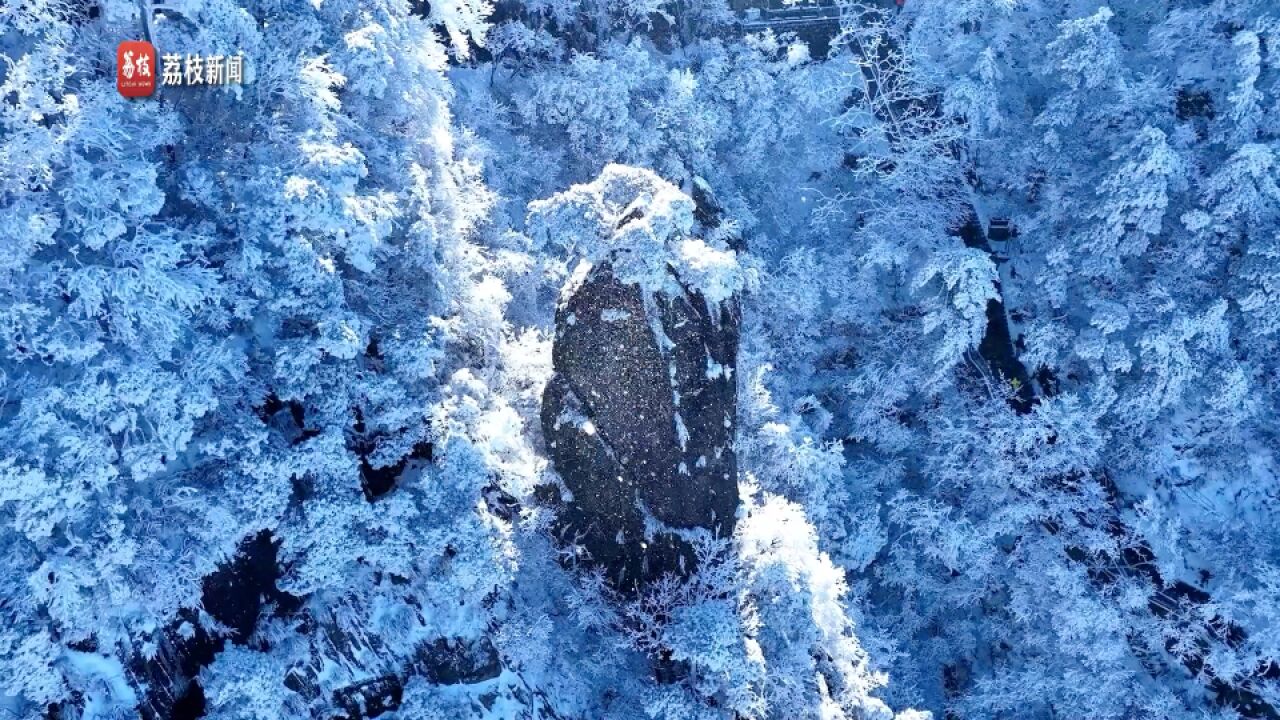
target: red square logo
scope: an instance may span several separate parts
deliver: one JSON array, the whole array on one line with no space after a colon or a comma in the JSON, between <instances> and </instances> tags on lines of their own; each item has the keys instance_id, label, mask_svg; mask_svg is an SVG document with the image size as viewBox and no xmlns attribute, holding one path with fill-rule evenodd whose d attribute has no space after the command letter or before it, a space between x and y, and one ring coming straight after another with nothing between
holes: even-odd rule
<instances>
[{"instance_id":1,"label":"red square logo","mask_svg":"<svg viewBox=\"0 0 1280 720\"><path fill-rule=\"evenodd\" d=\"M146 97L153 94L156 82L156 53L154 48L148 41L124 41L117 47L117 88L123 97Z\"/></svg>"}]
</instances>

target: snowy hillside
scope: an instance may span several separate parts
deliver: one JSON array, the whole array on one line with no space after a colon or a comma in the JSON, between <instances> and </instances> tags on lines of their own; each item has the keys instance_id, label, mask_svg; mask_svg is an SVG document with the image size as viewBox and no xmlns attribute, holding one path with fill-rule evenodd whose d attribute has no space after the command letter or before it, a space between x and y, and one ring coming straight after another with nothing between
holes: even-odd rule
<instances>
[{"instance_id":1,"label":"snowy hillside","mask_svg":"<svg viewBox=\"0 0 1280 720\"><path fill-rule=\"evenodd\" d=\"M127 0L0 0L0 720L365 720L1280 720L1280 4L1269 0ZM155 82L150 95L124 97L128 80Z\"/></svg>"}]
</instances>

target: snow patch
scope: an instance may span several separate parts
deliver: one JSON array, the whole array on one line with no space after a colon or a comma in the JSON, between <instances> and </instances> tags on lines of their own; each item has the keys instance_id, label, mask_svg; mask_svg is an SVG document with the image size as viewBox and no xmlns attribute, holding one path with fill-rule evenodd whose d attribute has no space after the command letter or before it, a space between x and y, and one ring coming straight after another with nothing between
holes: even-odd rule
<instances>
[{"instance_id":1,"label":"snow patch","mask_svg":"<svg viewBox=\"0 0 1280 720\"><path fill-rule=\"evenodd\" d=\"M90 680L92 687L86 694L82 720L91 720L95 718L103 718L120 717L119 711L135 708L138 699L126 678L124 669L119 659L94 653L66 650L65 658L74 672Z\"/></svg>"},{"instance_id":2,"label":"snow patch","mask_svg":"<svg viewBox=\"0 0 1280 720\"><path fill-rule=\"evenodd\" d=\"M615 275L624 283L639 285L648 294L661 291L676 294L682 290L672 273L689 289L701 293L710 305L724 302L744 287L744 272L736 252L720 238L693 238L695 203L686 193L649 170L613 164L606 166L598 178L529 205L528 228L536 250L553 243L591 264L609 262Z\"/></svg>"},{"instance_id":3,"label":"snow patch","mask_svg":"<svg viewBox=\"0 0 1280 720\"><path fill-rule=\"evenodd\" d=\"M728 380L732 379L733 368L722 364L714 360L709 353L706 356L706 377L713 380L722 377Z\"/></svg>"}]
</instances>

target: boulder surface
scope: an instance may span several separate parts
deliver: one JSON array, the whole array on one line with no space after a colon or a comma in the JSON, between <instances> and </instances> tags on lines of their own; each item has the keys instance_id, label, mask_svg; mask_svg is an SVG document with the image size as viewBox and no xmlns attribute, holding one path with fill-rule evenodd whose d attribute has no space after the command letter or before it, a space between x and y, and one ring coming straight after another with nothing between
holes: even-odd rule
<instances>
[{"instance_id":1,"label":"boulder surface","mask_svg":"<svg viewBox=\"0 0 1280 720\"><path fill-rule=\"evenodd\" d=\"M632 591L665 574L687 575L693 568L693 549L681 536L700 529L722 538L732 533L738 500L734 439L737 406L736 369L740 314L737 296L711 301L672 264L667 266L668 282L649 285L625 282L615 270L612 252L590 266L563 298L556 314L552 377L544 393L540 420L551 460L569 492L560 515L560 537L585 553L585 560L601 568L617 590ZM719 224L719 209L703 184L697 184L693 194L697 202L692 234L709 233ZM634 212L619 223L635 222Z\"/></svg>"}]
</instances>

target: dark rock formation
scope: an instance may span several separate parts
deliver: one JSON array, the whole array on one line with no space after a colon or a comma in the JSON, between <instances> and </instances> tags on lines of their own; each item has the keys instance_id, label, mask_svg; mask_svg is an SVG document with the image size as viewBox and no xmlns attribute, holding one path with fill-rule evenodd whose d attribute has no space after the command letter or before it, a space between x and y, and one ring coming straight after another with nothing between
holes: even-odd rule
<instances>
[{"instance_id":1,"label":"dark rock formation","mask_svg":"<svg viewBox=\"0 0 1280 720\"><path fill-rule=\"evenodd\" d=\"M243 644L253 633L260 615L268 605L274 606L276 612L292 612L299 606L299 599L280 591L276 585L280 572L277 556L279 542L266 530L243 542L236 555L203 580L202 607L208 616L227 629L228 635L215 634L206 628L194 611L184 610L173 624L161 633L158 652L151 658L136 656L130 660L129 670L136 686L144 689L138 711L140 717L150 720L180 720L200 717L204 711L204 694L196 679L201 669L212 662L215 656L228 643ZM179 632L184 624L192 630L187 633Z\"/></svg>"},{"instance_id":2,"label":"dark rock formation","mask_svg":"<svg viewBox=\"0 0 1280 720\"><path fill-rule=\"evenodd\" d=\"M457 638L440 638L422 649L419 662L421 672L434 684L441 685L475 684L496 678L502 672L502 664L497 650L486 636L477 641L467 642Z\"/></svg>"},{"instance_id":3,"label":"dark rock formation","mask_svg":"<svg viewBox=\"0 0 1280 720\"><path fill-rule=\"evenodd\" d=\"M412 657L395 657L376 636L350 634L328 621L314 622L309 631L318 639L311 662L291 669L284 684L298 697L300 714L337 720L367 720L399 708L403 700L404 689L413 677L422 676L435 685L478 685L498 678L503 668L498 651L486 637L472 642L456 638L441 638L422 645ZM326 669L336 666L363 675L326 693L329 684ZM375 667L366 667L360 656L363 652L370 655Z\"/></svg>"},{"instance_id":4,"label":"dark rock formation","mask_svg":"<svg viewBox=\"0 0 1280 720\"><path fill-rule=\"evenodd\" d=\"M399 707L403 699L403 684L398 676L390 675L369 680L342 688L333 693L334 720L363 720L363 718L373 718Z\"/></svg>"},{"instance_id":5,"label":"dark rock formation","mask_svg":"<svg viewBox=\"0 0 1280 720\"><path fill-rule=\"evenodd\" d=\"M648 299L640 286L620 282L608 261L597 264L557 311L553 359L554 374L544 394L541 418L551 460L572 495L560 513L560 537L586 550L587 561L602 568L618 590L629 591L667 573L686 574L693 569L691 548L670 530L702 528L722 537L732 532L738 500L736 458L733 445L736 419L736 365L740 315L736 298L713 305L669 268L678 292L655 292ZM719 211L703 184L694 189L698 220L705 232L718 222Z\"/></svg>"},{"instance_id":6,"label":"dark rock formation","mask_svg":"<svg viewBox=\"0 0 1280 720\"><path fill-rule=\"evenodd\" d=\"M974 364L985 363L995 378L1012 386L1013 392L1009 399L1010 405L1019 413L1029 413L1038 402L1030 375L1018 356L1018 349L1011 334L999 281L995 286L1002 299L989 300L986 308L987 322L986 331L977 350L977 360ZM958 232L966 247L982 250L994 258L995 254L975 212L971 212L963 224L959 227Z\"/></svg>"}]
</instances>

